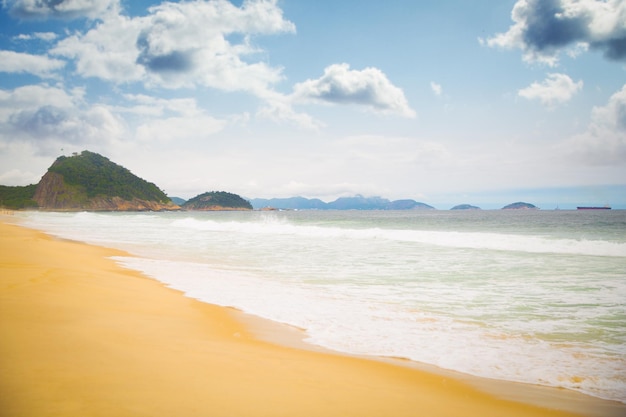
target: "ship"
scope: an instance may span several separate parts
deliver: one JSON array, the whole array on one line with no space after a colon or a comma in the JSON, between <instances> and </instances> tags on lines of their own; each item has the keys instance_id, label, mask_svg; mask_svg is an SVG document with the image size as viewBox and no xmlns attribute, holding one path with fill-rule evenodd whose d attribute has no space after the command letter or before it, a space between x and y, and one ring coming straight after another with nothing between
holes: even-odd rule
<instances>
[{"instance_id":1,"label":"ship","mask_svg":"<svg viewBox=\"0 0 626 417\"><path fill-rule=\"evenodd\" d=\"M578 205L577 210L609 210L612 208L609 206L579 206Z\"/></svg>"}]
</instances>

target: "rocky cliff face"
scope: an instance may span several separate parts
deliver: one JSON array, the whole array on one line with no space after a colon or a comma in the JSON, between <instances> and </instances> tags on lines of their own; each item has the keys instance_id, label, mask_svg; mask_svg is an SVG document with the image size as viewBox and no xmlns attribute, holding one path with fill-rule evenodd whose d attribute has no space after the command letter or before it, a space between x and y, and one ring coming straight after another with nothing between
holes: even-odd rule
<instances>
[{"instance_id":1,"label":"rocky cliff face","mask_svg":"<svg viewBox=\"0 0 626 417\"><path fill-rule=\"evenodd\" d=\"M40 209L58 211L153 211L178 210L180 207L172 203L163 203L155 201L150 201L134 198L130 200L126 200L119 197L104 197L98 196L89 198L84 190L79 186L68 185L64 181L63 176L57 173L48 171L42 178L37 187L33 198L38 204Z\"/></svg>"}]
</instances>

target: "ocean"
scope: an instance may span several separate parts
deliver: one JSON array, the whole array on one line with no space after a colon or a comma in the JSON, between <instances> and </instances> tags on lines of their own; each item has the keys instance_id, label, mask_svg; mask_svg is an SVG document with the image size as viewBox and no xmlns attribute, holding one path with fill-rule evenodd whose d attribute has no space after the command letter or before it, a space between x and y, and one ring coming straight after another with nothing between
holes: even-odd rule
<instances>
[{"instance_id":1,"label":"ocean","mask_svg":"<svg viewBox=\"0 0 626 417\"><path fill-rule=\"evenodd\" d=\"M626 211L555 211L523 210L433 211L284 211L128 213L74 213L20 212L23 224L60 237L126 250L134 256L114 258L122 265L140 271L192 297L213 304L235 307L251 314L305 329L310 343L342 352L404 358L482 377L567 388L598 397L626 402Z\"/></svg>"}]
</instances>

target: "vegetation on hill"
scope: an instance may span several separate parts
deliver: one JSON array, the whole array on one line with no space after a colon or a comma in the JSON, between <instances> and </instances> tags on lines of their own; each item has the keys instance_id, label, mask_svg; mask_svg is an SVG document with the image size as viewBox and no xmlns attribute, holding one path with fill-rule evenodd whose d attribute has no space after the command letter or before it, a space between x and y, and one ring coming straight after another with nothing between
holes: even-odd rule
<instances>
[{"instance_id":1,"label":"vegetation on hill","mask_svg":"<svg viewBox=\"0 0 626 417\"><path fill-rule=\"evenodd\" d=\"M24 186L6 186L0 185L0 207L16 210L21 209L34 208L38 207L37 202L33 200L33 198L37 185L35 184Z\"/></svg>"},{"instance_id":2,"label":"vegetation on hill","mask_svg":"<svg viewBox=\"0 0 626 417\"><path fill-rule=\"evenodd\" d=\"M97 196L111 197L119 197L126 200L137 199L166 203L171 200L154 184L146 181L134 175L127 169L112 162L107 158L96 153L84 151L80 154L75 154L70 157L60 156L47 171L63 175L63 181L70 186L77 186L81 188L89 199Z\"/></svg>"},{"instance_id":3,"label":"vegetation on hill","mask_svg":"<svg viewBox=\"0 0 626 417\"><path fill-rule=\"evenodd\" d=\"M537 209L539 208L534 205L529 203L521 202L516 202L503 207L503 209Z\"/></svg>"},{"instance_id":4,"label":"vegetation on hill","mask_svg":"<svg viewBox=\"0 0 626 417\"><path fill-rule=\"evenodd\" d=\"M238 195L222 191L213 191L201 194L189 200L182 205L182 208L186 210L214 210L229 209L252 210L252 204Z\"/></svg>"}]
</instances>

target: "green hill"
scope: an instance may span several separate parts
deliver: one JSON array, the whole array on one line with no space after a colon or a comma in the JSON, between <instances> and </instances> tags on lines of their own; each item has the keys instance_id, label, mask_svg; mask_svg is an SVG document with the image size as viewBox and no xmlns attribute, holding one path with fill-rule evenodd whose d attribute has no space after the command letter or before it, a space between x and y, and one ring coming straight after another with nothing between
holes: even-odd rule
<instances>
[{"instance_id":1,"label":"green hill","mask_svg":"<svg viewBox=\"0 0 626 417\"><path fill-rule=\"evenodd\" d=\"M65 184L82 187L87 197L92 198L97 196L120 197L126 200L130 200L134 198L146 200L152 200L164 203L171 201L155 184L146 181L134 175L127 169L112 162L107 158L96 153L84 151L80 154L70 157L60 156L47 171L62 174Z\"/></svg>"},{"instance_id":2,"label":"green hill","mask_svg":"<svg viewBox=\"0 0 626 417\"><path fill-rule=\"evenodd\" d=\"M107 158L94 152L84 151L69 157L61 156L50 167L37 186L32 199L36 201L40 208L48 210L64 210L123 211L170 210L178 208L157 186L138 177L125 168L112 162Z\"/></svg>"},{"instance_id":3,"label":"green hill","mask_svg":"<svg viewBox=\"0 0 626 417\"><path fill-rule=\"evenodd\" d=\"M509 210L525 210L529 209L534 210L539 208L534 205L529 203L521 202L517 202L513 203L503 207L502 209Z\"/></svg>"},{"instance_id":4,"label":"green hill","mask_svg":"<svg viewBox=\"0 0 626 417\"><path fill-rule=\"evenodd\" d=\"M252 210L252 204L238 195L222 191L214 191L201 194L189 200L182 205L183 210Z\"/></svg>"}]
</instances>

